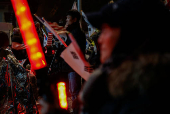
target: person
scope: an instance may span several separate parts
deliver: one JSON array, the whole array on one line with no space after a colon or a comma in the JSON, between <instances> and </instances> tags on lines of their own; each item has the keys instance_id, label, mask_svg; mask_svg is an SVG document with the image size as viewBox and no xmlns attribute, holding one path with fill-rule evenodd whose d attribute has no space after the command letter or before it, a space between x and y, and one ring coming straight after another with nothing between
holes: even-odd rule
<instances>
[{"instance_id":1,"label":"person","mask_svg":"<svg viewBox=\"0 0 170 114\"><path fill-rule=\"evenodd\" d=\"M79 22L81 17L80 13L76 10L72 10L74 9L70 10L66 13L67 17L65 27L67 31L71 32L78 44L80 48L84 55L85 55L86 43L86 38L85 34L81 28L80 29L80 24ZM79 92L81 88L81 78L76 72L72 71L70 71L68 75L69 83L69 90L71 94L72 100L74 101L76 99ZM66 43L68 46L71 42L69 38L66 42ZM73 112L76 113L77 108L73 108Z\"/></svg>"},{"instance_id":2,"label":"person","mask_svg":"<svg viewBox=\"0 0 170 114\"><path fill-rule=\"evenodd\" d=\"M98 39L98 42L100 46L100 59L101 63L102 63L98 69L94 71L83 87L79 95L79 99L81 104L79 112L81 114L133 114L170 113L168 104L170 100L169 95L170 79L169 75L170 75L169 69L170 63L170 49L168 40L169 40L170 35L168 31L170 30L169 25L170 14L167 8L158 0L120 0L112 4L107 5L101 8L100 12L96 12L87 14L88 21L96 28L100 29L101 33Z\"/></svg>"},{"instance_id":3,"label":"person","mask_svg":"<svg viewBox=\"0 0 170 114\"><path fill-rule=\"evenodd\" d=\"M19 61L24 68L26 68L26 64L28 64L29 63L28 56L26 52L26 46L25 46L21 35L20 30L19 28L13 28L13 32L11 36L12 44L12 51L17 60L19 60Z\"/></svg>"},{"instance_id":4,"label":"person","mask_svg":"<svg viewBox=\"0 0 170 114\"><path fill-rule=\"evenodd\" d=\"M4 32L2 31L0 31L0 40L1 38L0 47L0 90L1 94L0 97L0 110L2 110L4 106L4 102L6 99L6 97L5 97L7 94L6 95L7 91L7 84L5 82L5 74L3 73L3 69L1 68L5 67L3 65L3 59L6 58L7 58L7 54L9 54L8 50L7 52L6 49L8 47L9 43L8 35Z\"/></svg>"},{"instance_id":5,"label":"person","mask_svg":"<svg viewBox=\"0 0 170 114\"><path fill-rule=\"evenodd\" d=\"M2 95L4 100L2 102L4 106L3 105L2 113L6 113L6 109L5 111L4 108L9 108L9 106L10 105L10 108L14 108L14 104L18 105L19 104L25 105L27 107L26 111L31 113L34 110L29 110L33 108L32 106L35 105L35 104L32 99L33 99L32 95L30 92L29 85L27 82L27 73L25 69L19 62L11 50L7 48L9 45L9 40L8 36L5 32L1 31L0 32L0 36L1 40L0 47L0 84L1 86L3 91L1 91ZM8 105L4 105L7 99L8 99L8 101L12 103L8 104ZM22 110L17 109L16 111L15 109L15 113L17 113ZM0 103L0 110L2 105ZM9 91L8 88L11 88ZM12 95L16 94L15 95L15 96ZM13 102L10 101L15 101ZM29 98L28 96L29 94ZM0 99L1 101L1 97ZM4 90L5 89L7 90Z\"/></svg>"},{"instance_id":6,"label":"person","mask_svg":"<svg viewBox=\"0 0 170 114\"><path fill-rule=\"evenodd\" d=\"M80 22L79 22L81 18L81 14L76 10L72 9L73 10L69 10L66 15L67 15L67 17L65 27L67 31L71 32L77 42L80 47L80 48L84 55L85 53L86 41L86 37L84 32L83 31L80 27ZM68 44L71 42L66 43Z\"/></svg>"}]
</instances>

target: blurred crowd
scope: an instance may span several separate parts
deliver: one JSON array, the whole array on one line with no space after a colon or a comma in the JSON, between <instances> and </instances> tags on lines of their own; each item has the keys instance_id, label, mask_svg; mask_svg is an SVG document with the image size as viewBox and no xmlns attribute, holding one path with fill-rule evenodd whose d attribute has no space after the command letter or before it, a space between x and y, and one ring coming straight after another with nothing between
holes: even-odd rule
<instances>
[{"instance_id":1,"label":"blurred crowd","mask_svg":"<svg viewBox=\"0 0 170 114\"><path fill-rule=\"evenodd\" d=\"M1 113L9 112L14 109L14 113L19 114L21 110L25 113L38 113L37 103L41 104L41 114L114 114L151 114L160 113L158 114L170 113L169 109L170 93L169 95L170 79L169 69L170 67L170 52L169 39L170 23L169 0L118 0L115 2L111 1L100 9L98 12L94 12L88 13L84 16L78 11L74 9L68 11L66 15L66 21L65 26L60 26L61 23L48 22L58 32L64 32L60 36L65 42L69 46L72 42L67 33L71 33L74 37L85 59L92 67L93 71L87 80L83 79L81 75L74 70L60 55L66 48L51 32L47 27L37 20L34 22L47 63L47 67L42 70L44 74L34 71L32 68L26 51L27 47L23 42L22 35L19 28L13 28L12 34L9 38L5 32L0 31L0 36L1 40L0 45L0 94L0 107ZM56 89L56 83L62 81L66 83L66 91L67 95L71 100L71 109L64 109L60 108L58 94ZM88 32L84 31L80 24L81 18L86 21L88 26L94 29L93 33L89 35ZM11 38L12 44L9 46L9 39ZM8 105L8 109L3 108Z\"/></svg>"}]
</instances>

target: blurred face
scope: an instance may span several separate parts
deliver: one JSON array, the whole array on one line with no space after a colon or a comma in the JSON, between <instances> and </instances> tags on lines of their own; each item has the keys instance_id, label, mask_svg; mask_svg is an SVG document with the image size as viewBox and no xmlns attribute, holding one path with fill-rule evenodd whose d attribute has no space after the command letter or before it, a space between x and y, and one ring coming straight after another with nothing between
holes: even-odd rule
<instances>
[{"instance_id":1,"label":"blurred face","mask_svg":"<svg viewBox=\"0 0 170 114\"><path fill-rule=\"evenodd\" d=\"M67 28L67 27L75 22L76 22L76 18L73 19L72 16L68 15L67 15L65 28Z\"/></svg>"},{"instance_id":2,"label":"blurred face","mask_svg":"<svg viewBox=\"0 0 170 114\"><path fill-rule=\"evenodd\" d=\"M101 63L104 63L107 59L111 57L112 52L120 36L120 28L113 28L111 27L107 24L103 24L102 27L101 33L99 37L98 42L100 46L100 59Z\"/></svg>"}]
</instances>

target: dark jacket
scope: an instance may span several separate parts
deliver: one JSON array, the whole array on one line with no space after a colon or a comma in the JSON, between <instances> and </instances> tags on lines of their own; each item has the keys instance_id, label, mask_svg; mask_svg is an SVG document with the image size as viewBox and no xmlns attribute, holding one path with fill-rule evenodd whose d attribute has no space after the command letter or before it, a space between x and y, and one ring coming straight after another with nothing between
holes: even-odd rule
<instances>
[{"instance_id":1,"label":"dark jacket","mask_svg":"<svg viewBox=\"0 0 170 114\"><path fill-rule=\"evenodd\" d=\"M86 38L85 34L80 27L79 23L77 23L79 24L75 23L71 25L66 29L70 32L71 32L77 42L77 43L79 46L81 50L85 57L86 40ZM66 72L64 71L69 72L73 72L74 70L64 61L63 60L62 67L63 71ZM71 42L71 41L68 36L66 43L68 46Z\"/></svg>"},{"instance_id":2,"label":"dark jacket","mask_svg":"<svg viewBox=\"0 0 170 114\"><path fill-rule=\"evenodd\" d=\"M26 59L27 58L27 54L26 49L19 50L13 49L12 49L12 51L15 56L18 60ZM16 42L20 44L23 44L23 40L21 36L22 35L12 35L11 39L12 37L12 42Z\"/></svg>"},{"instance_id":3,"label":"dark jacket","mask_svg":"<svg viewBox=\"0 0 170 114\"><path fill-rule=\"evenodd\" d=\"M71 32L78 44L80 48L84 55L85 55L86 43L86 38L85 34L80 27L79 23L77 23L79 24L75 23L73 24L66 29L70 32ZM68 41L65 43L70 44L71 42L69 38L68 37Z\"/></svg>"},{"instance_id":4,"label":"dark jacket","mask_svg":"<svg viewBox=\"0 0 170 114\"><path fill-rule=\"evenodd\" d=\"M81 114L153 114L158 113L160 114L169 113L169 106L168 102L170 101L169 86L170 88L170 74L169 70L170 66L170 54L161 54L163 55L155 54L149 55L141 55L136 59L132 60L128 60L122 63L118 68L112 69L107 68L105 69L101 68L97 70L93 73L85 84L83 88L80 93L80 100L82 105L80 109Z\"/></svg>"}]
</instances>

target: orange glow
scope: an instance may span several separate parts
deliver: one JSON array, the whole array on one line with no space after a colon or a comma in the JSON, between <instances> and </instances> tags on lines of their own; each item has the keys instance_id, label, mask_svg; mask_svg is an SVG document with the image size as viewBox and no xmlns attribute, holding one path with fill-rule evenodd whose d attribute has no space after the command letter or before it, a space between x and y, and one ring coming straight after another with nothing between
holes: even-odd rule
<instances>
[{"instance_id":1,"label":"orange glow","mask_svg":"<svg viewBox=\"0 0 170 114\"><path fill-rule=\"evenodd\" d=\"M40 67L41 66L38 62L36 65L36 67Z\"/></svg>"},{"instance_id":2,"label":"orange glow","mask_svg":"<svg viewBox=\"0 0 170 114\"><path fill-rule=\"evenodd\" d=\"M24 12L26 9L23 5L20 9L21 12Z\"/></svg>"},{"instance_id":3,"label":"orange glow","mask_svg":"<svg viewBox=\"0 0 170 114\"><path fill-rule=\"evenodd\" d=\"M37 48L33 47L31 49L31 53L33 53L37 51Z\"/></svg>"},{"instance_id":4,"label":"orange glow","mask_svg":"<svg viewBox=\"0 0 170 114\"><path fill-rule=\"evenodd\" d=\"M41 58L42 56L43 55L39 52L36 53L36 54L38 58Z\"/></svg>"},{"instance_id":5,"label":"orange glow","mask_svg":"<svg viewBox=\"0 0 170 114\"><path fill-rule=\"evenodd\" d=\"M34 37L35 36L31 33L27 32L26 34L26 38L28 38L29 39Z\"/></svg>"},{"instance_id":6,"label":"orange glow","mask_svg":"<svg viewBox=\"0 0 170 114\"><path fill-rule=\"evenodd\" d=\"M33 39L28 40L27 44L30 45L32 45L38 42L37 41L35 38L31 38Z\"/></svg>"},{"instance_id":7,"label":"orange glow","mask_svg":"<svg viewBox=\"0 0 170 114\"><path fill-rule=\"evenodd\" d=\"M36 60L40 58L42 58L42 53L40 52L36 52L38 53L33 53L31 56L32 61L33 60ZM44 61L43 65L45 63Z\"/></svg>"},{"instance_id":8,"label":"orange glow","mask_svg":"<svg viewBox=\"0 0 170 114\"><path fill-rule=\"evenodd\" d=\"M37 60L38 59L36 54L32 54L31 57L32 60Z\"/></svg>"},{"instance_id":9,"label":"orange glow","mask_svg":"<svg viewBox=\"0 0 170 114\"><path fill-rule=\"evenodd\" d=\"M16 15L20 15L20 12L18 11L17 10Z\"/></svg>"},{"instance_id":10,"label":"orange glow","mask_svg":"<svg viewBox=\"0 0 170 114\"><path fill-rule=\"evenodd\" d=\"M40 42L34 23L30 10L28 5L27 0L11 0L12 5L14 10L21 33L24 43L27 47L26 49L30 63L31 63L31 67L33 70L37 70L46 67L46 62Z\"/></svg>"},{"instance_id":11,"label":"orange glow","mask_svg":"<svg viewBox=\"0 0 170 114\"><path fill-rule=\"evenodd\" d=\"M26 23L22 25L21 29L24 30L29 28L30 26L31 28L31 23L32 22L28 21Z\"/></svg>"},{"instance_id":12,"label":"orange glow","mask_svg":"<svg viewBox=\"0 0 170 114\"><path fill-rule=\"evenodd\" d=\"M23 19L22 17L21 23L25 23L29 21L28 19L24 17Z\"/></svg>"},{"instance_id":13,"label":"orange glow","mask_svg":"<svg viewBox=\"0 0 170 114\"><path fill-rule=\"evenodd\" d=\"M61 108L66 109L68 108L67 99L66 90L66 86L64 82L59 82L57 85L58 90L59 102Z\"/></svg>"}]
</instances>

